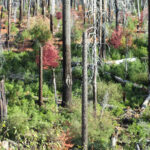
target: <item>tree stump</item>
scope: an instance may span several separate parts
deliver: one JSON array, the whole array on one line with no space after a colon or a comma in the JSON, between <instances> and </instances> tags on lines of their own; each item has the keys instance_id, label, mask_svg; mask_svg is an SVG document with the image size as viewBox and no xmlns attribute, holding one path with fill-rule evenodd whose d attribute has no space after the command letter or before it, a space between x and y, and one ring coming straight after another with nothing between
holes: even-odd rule
<instances>
[{"instance_id":1,"label":"tree stump","mask_svg":"<svg viewBox=\"0 0 150 150\"><path fill-rule=\"evenodd\" d=\"M7 117L7 102L5 94L4 84L4 80L1 80L0 83L0 121L2 121L6 119Z\"/></svg>"}]
</instances>

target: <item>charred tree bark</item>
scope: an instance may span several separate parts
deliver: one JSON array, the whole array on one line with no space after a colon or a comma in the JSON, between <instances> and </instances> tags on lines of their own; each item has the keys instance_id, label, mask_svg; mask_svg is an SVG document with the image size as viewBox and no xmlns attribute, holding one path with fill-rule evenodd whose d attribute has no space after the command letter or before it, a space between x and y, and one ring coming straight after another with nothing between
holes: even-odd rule
<instances>
[{"instance_id":1,"label":"charred tree bark","mask_svg":"<svg viewBox=\"0 0 150 150\"><path fill-rule=\"evenodd\" d=\"M150 1L148 0L148 75L149 89L149 95L150 93Z\"/></svg>"},{"instance_id":2,"label":"charred tree bark","mask_svg":"<svg viewBox=\"0 0 150 150\"><path fill-rule=\"evenodd\" d=\"M43 49L44 48L40 47L40 51L39 60L39 106L43 105Z\"/></svg>"},{"instance_id":3,"label":"charred tree bark","mask_svg":"<svg viewBox=\"0 0 150 150\"><path fill-rule=\"evenodd\" d=\"M20 0L20 12L19 21L21 22L23 18L23 0Z\"/></svg>"},{"instance_id":4,"label":"charred tree bark","mask_svg":"<svg viewBox=\"0 0 150 150\"><path fill-rule=\"evenodd\" d=\"M84 16L84 26L86 22L86 0L82 0L82 4Z\"/></svg>"},{"instance_id":5,"label":"charred tree bark","mask_svg":"<svg viewBox=\"0 0 150 150\"><path fill-rule=\"evenodd\" d=\"M4 84L4 80L1 80L0 83L0 121L6 120L7 118L7 102L5 94Z\"/></svg>"},{"instance_id":6,"label":"charred tree bark","mask_svg":"<svg viewBox=\"0 0 150 150\"><path fill-rule=\"evenodd\" d=\"M70 12L71 14L70 9L70 0L63 0L63 97L62 106L67 107L71 106L72 100L72 76L71 59L71 21Z\"/></svg>"},{"instance_id":7,"label":"charred tree bark","mask_svg":"<svg viewBox=\"0 0 150 150\"><path fill-rule=\"evenodd\" d=\"M111 0L109 0L108 9L108 22L111 23L111 14L112 4Z\"/></svg>"},{"instance_id":8,"label":"charred tree bark","mask_svg":"<svg viewBox=\"0 0 150 150\"><path fill-rule=\"evenodd\" d=\"M1 20L3 17L3 6L1 9Z\"/></svg>"},{"instance_id":9,"label":"charred tree bark","mask_svg":"<svg viewBox=\"0 0 150 150\"><path fill-rule=\"evenodd\" d=\"M48 9L50 9L50 4L51 0L48 0Z\"/></svg>"},{"instance_id":10,"label":"charred tree bark","mask_svg":"<svg viewBox=\"0 0 150 150\"><path fill-rule=\"evenodd\" d=\"M11 0L8 0L8 27L7 40L7 46L9 49L9 45L10 35L11 21Z\"/></svg>"},{"instance_id":11,"label":"charred tree bark","mask_svg":"<svg viewBox=\"0 0 150 150\"><path fill-rule=\"evenodd\" d=\"M101 52L101 58L105 58L106 52L106 48L105 37L106 39L105 30L105 26L106 16L105 12L106 14L105 9L105 0L102 0L102 13L103 11L102 16L102 40L101 45L102 43Z\"/></svg>"},{"instance_id":12,"label":"charred tree bark","mask_svg":"<svg viewBox=\"0 0 150 150\"><path fill-rule=\"evenodd\" d=\"M50 14L50 30L53 36L53 26L54 28L53 21L53 16L54 15Z\"/></svg>"},{"instance_id":13,"label":"charred tree bark","mask_svg":"<svg viewBox=\"0 0 150 150\"><path fill-rule=\"evenodd\" d=\"M82 58L83 68L82 75L83 73L82 77L83 75L82 79L83 77L82 90L82 145L84 150L88 150L88 83L87 68L88 67L87 60L87 34L86 30L83 34L83 47Z\"/></svg>"},{"instance_id":14,"label":"charred tree bark","mask_svg":"<svg viewBox=\"0 0 150 150\"><path fill-rule=\"evenodd\" d=\"M116 13L115 11L116 19L116 31L118 31L118 25L119 27L118 19L118 15L119 11L118 6L118 0L115 0L115 9Z\"/></svg>"},{"instance_id":15,"label":"charred tree bark","mask_svg":"<svg viewBox=\"0 0 150 150\"><path fill-rule=\"evenodd\" d=\"M99 26L98 30L99 40L99 57L102 58L102 47L101 49L102 42L101 44L102 40L101 41L102 37L102 0L99 0L99 16L101 16L97 19L99 19Z\"/></svg>"},{"instance_id":16,"label":"charred tree bark","mask_svg":"<svg viewBox=\"0 0 150 150\"><path fill-rule=\"evenodd\" d=\"M44 18L45 16L45 10L46 12L45 7L46 3L45 0L42 0L42 14Z\"/></svg>"},{"instance_id":17,"label":"charred tree bark","mask_svg":"<svg viewBox=\"0 0 150 150\"><path fill-rule=\"evenodd\" d=\"M0 22L0 33L1 35L2 24L3 12L3 6L1 9Z\"/></svg>"}]
</instances>

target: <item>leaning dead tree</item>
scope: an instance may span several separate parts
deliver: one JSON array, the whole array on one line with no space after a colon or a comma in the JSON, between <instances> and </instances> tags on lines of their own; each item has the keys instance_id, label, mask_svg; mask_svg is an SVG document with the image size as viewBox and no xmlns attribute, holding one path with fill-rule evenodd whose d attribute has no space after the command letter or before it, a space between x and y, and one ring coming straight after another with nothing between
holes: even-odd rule
<instances>
[{"instance_id":1,"label":"leaning dead tree","mask_svg":"<svg viewBox=\"0 0 150 150\"><path fill-rule=\"evenodd\" d=\"M0 121L2 121L6 119L7 119L7 102L5 94L4 84L4 80L1 80L0 83Z\"/></svg>"}]
</instances>

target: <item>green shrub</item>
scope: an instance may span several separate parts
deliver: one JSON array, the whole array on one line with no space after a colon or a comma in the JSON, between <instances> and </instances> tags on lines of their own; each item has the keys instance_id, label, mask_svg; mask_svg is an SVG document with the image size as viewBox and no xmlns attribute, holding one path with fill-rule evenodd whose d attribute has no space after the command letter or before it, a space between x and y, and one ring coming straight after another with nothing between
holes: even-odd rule
<instances>
[{"instance_id":1,"label":"green shrub","mask_svg":"<svg viewBox=\"0 0 150 150\"><path fill-rule=\"evenodd\" d=\"M31 37L29 30L25 30L21 33L23 38L26 39L30 39Z\"/></svg>"},{"instance_id":2,"label":"green shrub","mask_svg":"<svg viewBox=\"0 0 150 150\"><path fill-rule=\"evenodd\" d=\"M74 43L75 42L79 41L82 37L82 30L80 30L75 28L72 30L71 39Z\"/></svg>"},{"instance_id":3,"label":"green shrub","mask_svg":"<svg viewBox=\"0 0 150 150\"><path fill-rule=\"evenodd\" d=\"M137 38L134 40L134 44L138 47L147 47L148 45L148 41L147 43L148 38L144 35L145 36L141 36Z\"/></svg>"},{"instance_id":4,"label":"green shrub","mask_svg":"<svg viewBox=\"0 0 150 150\"><path fill-rule=\"evenodd\" d=\"M124 108L122 95L123 91L120 85L121 84L116 84L111 82L105 83L107 82L101 82L103 81L97 83L99 84L97 86L98 90L98 101L102 106L104 102L105 104L104 99L105 96L107 92L108 94L108 100L107 104L109 105L113 105L111 106L113 107L111 112L116 116L119 116L125 112L123 110Z\"/></svg>"},{"instance_id":5,"label":"green shrub","mask_svg":"<svg viewBox=\"0 0 150 150\"><path fill-rule=\"evenodd\" d=\"M135 122L131 125L129 125L129 126L126 133L125 132L121 134L120 140L123 141L124 141L125 145L124 148L127 149L131 149L131 150L133 149L134 150L136 146L137 142L138 143L142 146L142 149L147 149L148 147L146 146L147 144L146 140L149 138L150 132L150 124L148 124L144 122L140 121L141 122Z\"/></svg>"},{"instance_id":6,"label":"green shrub","mask_svg":"<svg viewBox=\"0 0 150 150\"><path fill-rule=\"evenodd\" d=\"M15 34L16 34L20 31L19 30L15 25L15 23L13 23L12 22L10 31Z\"/></svg>"},{"instance_id":7,"label":"green shrub","mask_svg":"<svg viewBox=\"0 0 150 150\"><path fill-rule=\"evenodd\" d=\"M132 107L133 108L137 108L142 105L144 98L145 100L145 95L147 94L146 91L142 90L138 88L133 87L133 84L131 83L127 83L124 88L124 90L126 94L126 98L125 105L128 106Z\"/></svg>"},{"instance_id":8,"label":"green shrub","mask_svg":"<svg viewBox=\"0 0 150 150\"><path fill-rule=\"evenodd\" d=\"M40 43L45 43L46 42L50 39L51 35L49 30L47 26L43 24L38 24L40 23L36 24L31 30L30 28L30 32L32 40L42 42Z\"/></svg>"},{"instance_id":9,"label":"green shrub","mask_svg":"<svg viewBox=\"0 0 150 150\"><path fill-rule=\"evenodd\" d=\"M143 63L139 60L138 60L135 62L129 63L128 68L128 72L129 80L133 82L141 83L142 84L146 84L148 80L147 73L147 64Z\"/></svg>"},{"instance_id":10,"label":"green shrub","mask_svg":"<svg viewBox=\"0 0 150 150\"><path fill-rule=\"evenodd\" d=\"M134 31L134 30L136 27L138 23L138 20L136 19L132 20L134 19L130 17L128 17L127 22L128 22L127 27L129 31Z\"/></svg>"},{"instance_id":11,"label":"green shrub","mask_svg":"<svg viewBox=\"0 0 150 150\"><path fill-rule=\"evenodd\" d=\"M78 57L79 60L79 57L82 57L82 46L80 44L72 43L71 46L71 50L72 52L71 53L72 57Z\"/></svg>"}]
</instances>

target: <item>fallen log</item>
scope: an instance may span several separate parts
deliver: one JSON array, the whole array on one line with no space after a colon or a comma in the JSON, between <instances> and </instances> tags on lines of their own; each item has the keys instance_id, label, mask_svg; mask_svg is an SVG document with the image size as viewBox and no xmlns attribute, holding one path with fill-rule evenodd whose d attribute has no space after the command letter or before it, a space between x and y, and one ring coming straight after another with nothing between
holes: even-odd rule
<instances>
[{"instance_id":1,"label":"fallen log","mask_svg":"<svg viewBox=\"0 0 150 150\"><path fill-rule=\"evenodd\" d=\"M142 112L144 111L150 102L150 93L143 103L141 108Z\"/></svg>"},{"instance_id":2,"label":"fallen log","mask_svg":"<svg viewBox=\"0 0 150 150\"><path fill-rule=\"evenodd\" d=\"M147 92L148 92L148 88L143 85L142 85L135 83L132 82L127 80L122 79L122 78L112 74L108 72L105 72L103 73L109 75L118 82L124 84L131 83L133 87L141 89Z\"/></svg>"},{"instance_id":3,"label":"fallen log","mask_svg":"<svg viewBox=\"0 0 150 150\"><path fill-rule=\"evenodd\" d=\"M123 84L130 83L131 83L133 87L141 89L147 92L149 92L148 88L142 85L140 85L136 83L132 83L131 81L125 80L117 76L110 74L112 73L106 72L104 73L112 76L111 77L115 79L117 81ZM141 112L143 112L146 108L150 102L150 93L143 103L141 108Z\"/></svg>"},{"instance_id":4,"label":"fallen log","mask_svg":"<svg viewBox=\"0 0 150 150\"><path fill-rule=\"evenodd\" d=\"M127 61L128 62L133 62L137 60L136 58L128 58L126 59L117 60L107 61L103 63L110 65L115 64L117 64L118 65Z\"/></svg>"}]
</instances>

